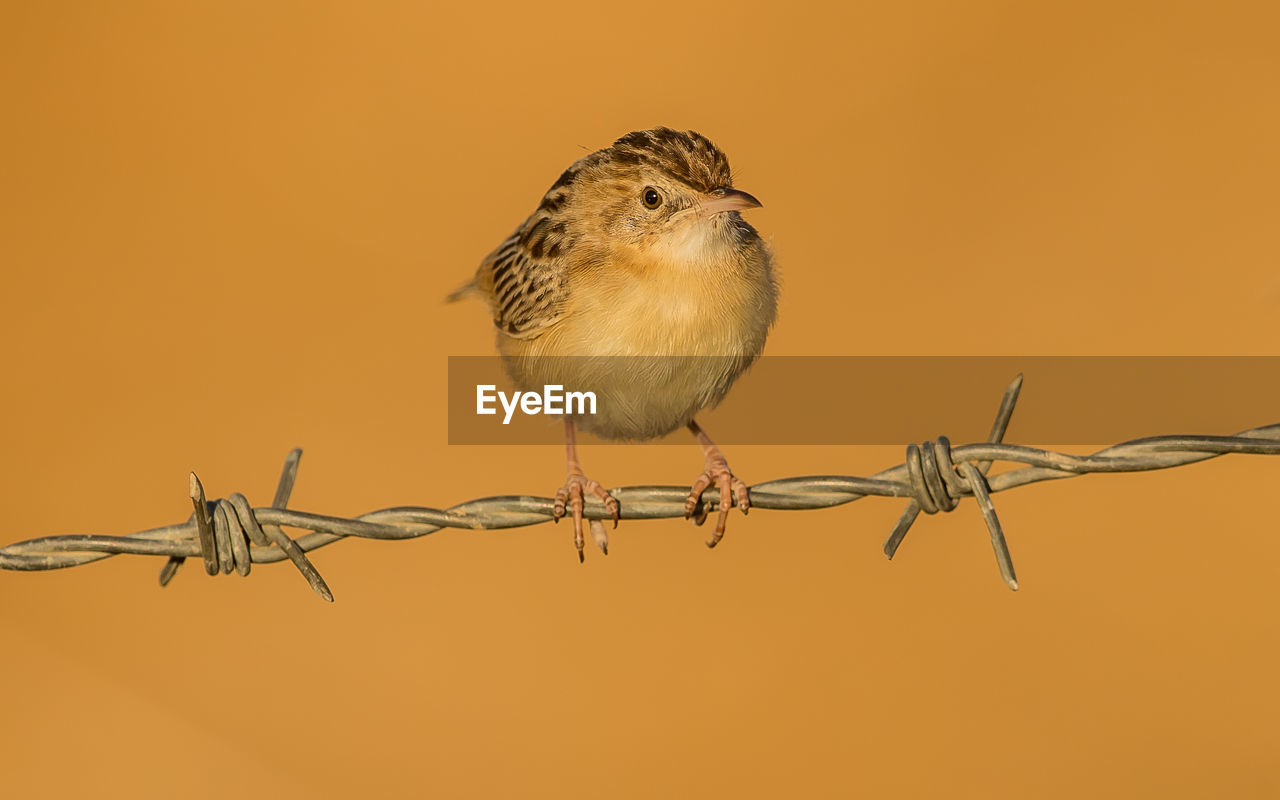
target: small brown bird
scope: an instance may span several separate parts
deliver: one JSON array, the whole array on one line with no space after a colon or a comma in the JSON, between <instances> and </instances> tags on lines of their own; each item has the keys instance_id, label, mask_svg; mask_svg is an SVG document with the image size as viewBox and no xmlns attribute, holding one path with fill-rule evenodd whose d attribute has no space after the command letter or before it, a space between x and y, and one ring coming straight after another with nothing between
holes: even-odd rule
<instances>
[{"instance_id":1,"label":"small brown bird","mask_svg":"<svg viewBox=\"0 0 1280 800\"><path fill-rule=\"evenodd\" d=\"M584 494L599 497L618 525L619 504L601 484L585 476L576 452L575 426L610 440L645 440L687 426L704 449L705 465L685 502L686 518L695 512L703 490L714 484L720 491L719 514L708 547L722 538L733 495L744 515L751 505L745 483L732 474L722 453L693 418L699 411L716 405L761 352L775 316L778 290L769 248L738 212L762 206L752 195L734 188L726 155L698 132L658 128L626 134L609 147L585 156L563 172L528 219L480 264L474 280L449 296L453 300L477 292L490 308L497 331L497 346L509 376L521 391L539 391L548 384L597 393L597 413L565 417L567 480L555 496L554 518L572 513L577 552L582 560ZM603 526L592 520L592 534L606 554L608 545Z\"/></svg>"}]
</instances>

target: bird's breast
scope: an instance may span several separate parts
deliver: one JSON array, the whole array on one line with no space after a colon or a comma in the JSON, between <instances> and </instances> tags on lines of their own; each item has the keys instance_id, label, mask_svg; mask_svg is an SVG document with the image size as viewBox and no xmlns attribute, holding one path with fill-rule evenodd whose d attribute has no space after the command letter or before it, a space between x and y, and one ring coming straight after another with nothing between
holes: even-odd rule
<instances>
[{"instance_id":1,"label":"bird's breast","mask_svg":"<svg viewBox=\"0 0 1280 800\"><path fill-rule=\"evenodd\" d=\"M645 439L660 436L685 424L699 411L720 402L736 379L762 351L775 308L775 290L768 263L742 265L740 258L736 262L617 264L571 281L565 316L537 339L499 341L513 380L527 391L553 382L573 391L594 391L598 397L597 415L578 420L582 428L608 438Z\"/></svg>"},{"instance_id":2,"label":"bird's breast","mask_svg":"<svg viewBox=\"0 0 1280 800\"><path fill-rule=\"evenodd\" d=\"M573 282L570 288L569 318L556 346L592 354L643 355L757 355L760 351L774 314L773 282L767 264L754 264L729 251L707 248L700 243L685 254L679 241L668 243L672 249L655 248L642 259L629 259Z\"/></svg>"}]
</instances>

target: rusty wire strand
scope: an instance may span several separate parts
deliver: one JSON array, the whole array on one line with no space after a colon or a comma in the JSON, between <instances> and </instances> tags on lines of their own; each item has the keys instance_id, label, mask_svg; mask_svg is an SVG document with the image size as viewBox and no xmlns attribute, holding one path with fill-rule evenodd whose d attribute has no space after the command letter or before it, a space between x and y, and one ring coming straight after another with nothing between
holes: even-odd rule
<instances>
[{"instance_id":1,"label":"rusty wire strand","mask_svg":"<svg viewBox=\"0 0 1280 800\"><path fill-rule=\"evenodd\" d=\"M553 520L553 498L514 495L479 498L444 509L405 506L376 510L350 519L287 509L302 451L296 448L287 457L272 506L253 509L242 493L209 502L197 476L191 473L189 490L194 512L185 522L123 536L67 535L35 538L0 547L0 569L31 571L61 569L124 554L167 556L159 581L166 586L187 558L200 557L208 574L236 572L248 576L252 565L290 560L320 597L332 602L333 594L305 553L348 537L391 540L418 538L445 528L492 530L535 525ZM1001 576L1010 589L1018 589L1013 563L990 495L1027 484L1088 474L1157 470L1194 463L1230 453L1280 455L1280 423L1258 427L1230 436L1177 435L1146 437L1118 444L1088 455L1075 455L1002 442L1022 386L1021 374L1006 389L987 442L952 447L946 437L908 447L905 462L870 476L803 476L767 481L748 488L752 509L796 510L828 508L871 496L908 498L908 505L882 547L891 559L920 512L952 511L965 496L974 497L987 526ZM612 490L624 519L683 518L688 488L677 486L632 486ZM704 490L698 505L698 520L719 509L720 491L714 487ZM602 502L592 496L585 503L584 516L592 521L612 518ZM988 477L987 471L996 460L1025 465ZM294 540L284 533L282 526L310 531Z\"/></svg>"}]
</instances>

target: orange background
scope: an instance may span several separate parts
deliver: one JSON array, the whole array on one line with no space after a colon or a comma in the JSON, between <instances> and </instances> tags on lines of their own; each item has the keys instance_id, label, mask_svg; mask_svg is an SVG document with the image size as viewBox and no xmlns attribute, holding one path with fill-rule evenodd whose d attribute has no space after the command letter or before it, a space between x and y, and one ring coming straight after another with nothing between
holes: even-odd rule
<instances>
[{"instance_id":1,"label":"orange background","mask_svg":"<svg viewBox=\"0 0 1280 800\"><path fill-rule=\"evenodd\" d=\"M428 3L8 3L0 12L4 123L0 130L0 334L5 376L0 401L0 542L71 532L122 533L185 519L187 470L196 469L213 497L239 490L265 506L288 448L306 447L293 507L340 516L398 504L443 506L490 493L550 494L564 474L559 447L447 447L442 386L447 354L488 354L492 335L479 306L441 303L572 160L630 130L660 124L700 129L729 152L739 184L767 204L750 217L775 245L785 284L780 320L768 349L775 354L1277 354L1280 83L1274 3L952 3L651 5L434 9ZM328 606L286 565L212 580L191 562L166 591L155 586L160 559L131 556L48 574L0 573L0 777L6 796L432 796L453 797L873 796L880 797L1274 796L1280 792L1276 490L1280 459L1239 456L1177 470L1046 483L996 497L1024 589L1003 588L976 508L921 520L892 565L878 549L903 504L877 498L833 510L736 515L717 551L683 520L623 523L607 559L592 550L579 566L565 525L496 533L443 532L417 542L340 542L313 555L338 597ZM901 460L901 448L739 447L727 456L748 482L806 473L867 474ZM609 485L689 482L702 464L692 447L591 447L587 469Z\"/></svg>"}]
</instances>

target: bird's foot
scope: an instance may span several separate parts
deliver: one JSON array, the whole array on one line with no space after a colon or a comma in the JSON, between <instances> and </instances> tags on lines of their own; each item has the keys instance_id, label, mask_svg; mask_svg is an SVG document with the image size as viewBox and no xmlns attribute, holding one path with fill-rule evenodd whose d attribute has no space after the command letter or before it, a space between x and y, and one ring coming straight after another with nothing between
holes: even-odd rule
<instances>
[{"instance_id":1,"label":"bird's foot","mask_svg":"<svg viewBox=\"0 0 1280 800\"><path fill-rule=\"evenodd\" d=\"M620 509L618 501L598 482L590 479L579 470L568 473L565 484L556 493L553 506L553 521L557 521L568 513L572 515L574 532L574 542L580 562L584 562L585 523L584 518L585 497L588 492L602 501L613 521L613 528L617 527L620 517ZM593 519L589 521L593 539L604 554L608 555L608 538L606 529L600 520Z\"/></svg>"},{"instance_id":2,"label":"bird's foot","mask_svg":"<svg viewBox=\"0 0 1280 800\"><path fill-rule=\"evenodd\" d=\"M711 537L707 542L708 547L715 547L724 535L728 515L734 504L732 498L737 498L737 506L745 516L750 510L750 502L748 489L745 483L731 472L724 456L714 447L707 453L705 469L696 479L685 502L685 519L692 518L695 524L703 525L709 513L709 506L700 504L703 491L714 484L720 491L717 521Z\"/></svg>"}]
</instances>

